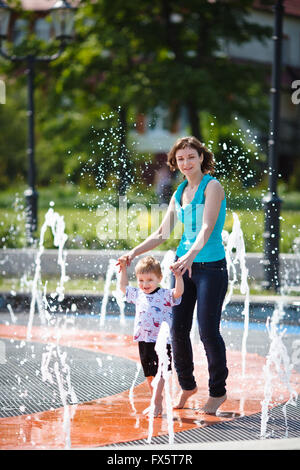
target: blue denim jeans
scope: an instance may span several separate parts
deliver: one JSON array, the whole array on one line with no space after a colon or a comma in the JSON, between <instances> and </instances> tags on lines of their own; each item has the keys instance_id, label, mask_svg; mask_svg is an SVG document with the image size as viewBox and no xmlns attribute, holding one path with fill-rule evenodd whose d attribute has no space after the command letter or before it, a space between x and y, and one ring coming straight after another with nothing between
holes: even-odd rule
<instances>
[{"instance_id":1,"label":"blue denim jeans","mask_svg":"<svg viewBox=\"0 0 300 470\"><path fill-rule=\"evenodd\" d=\"M192 325L194 308L197 300L197 316L200 338L204 346L208 362L209 384L209 394L213 397L220 397L226 393L226 379L228 374L225 345L219 329L223 302L225 297L228 285L228 276L225 257L222 261L210 262L193 262L192 267L192 275L190 279L187 270L184 274L184 292L181 302L178 306L173 307L173 320L171 329L174 364L182 390L192 390L197 386L193 373L194 369L192 345L190 338L190 333ZM173 276L173 286L175 281Z\"/></svg>"}]
</instances>

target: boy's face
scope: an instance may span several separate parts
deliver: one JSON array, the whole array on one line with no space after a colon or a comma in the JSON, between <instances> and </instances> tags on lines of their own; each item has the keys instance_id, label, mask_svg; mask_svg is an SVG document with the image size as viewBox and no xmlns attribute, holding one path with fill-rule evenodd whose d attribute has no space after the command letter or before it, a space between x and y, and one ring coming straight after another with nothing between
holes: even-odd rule
<instances>
[{"instance_id":1,"label":"boy's face","mask_svg":"<svg viewBox=\"0 0 300 470\"><path fill-rule=\"evenodd\" d=\"M161 281L161 276L157 276L154 272L151 272L147 273L140 273L136 275L138 284L138 286L145 294L150 293L156 289Z\"/></svg>"}]
</instances>

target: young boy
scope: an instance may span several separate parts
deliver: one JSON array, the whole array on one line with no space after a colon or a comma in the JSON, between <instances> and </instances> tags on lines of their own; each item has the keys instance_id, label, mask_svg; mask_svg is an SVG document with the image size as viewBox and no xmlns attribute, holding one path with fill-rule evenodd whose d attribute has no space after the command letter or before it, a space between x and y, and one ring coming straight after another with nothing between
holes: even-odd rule
<instances>
[{"instance_id":1,"label":"young boy","mask_svg":"<svg viewBox=\"0 0 300 470\"><path fill-rule=\"evenodd\" d=\"M135 268L135 272L138 284L138 288L129 286L125 260L119 259L119 263L121 273L120 278L120 289L126 296L126 300L136 305L136 311L134 331L134 341L138 341L140 359L151 393L153 392L152 381L158 370L158 357L155 350L155 346L161 323L165 320L171 328L172 316L172 306L180 303L184 288L182 276L178 274L175 278L175 287L172 289L166 289L159 286L162 279L162 273L160 264L155 258L148 256L139 260ZM162 376L156 388L154 418L162 414L162 402L163 398L162 394L164 386L164 380ZM168 340L167 349L171 364L171 348L170 343Z\"/></svg>"}]
</instances>

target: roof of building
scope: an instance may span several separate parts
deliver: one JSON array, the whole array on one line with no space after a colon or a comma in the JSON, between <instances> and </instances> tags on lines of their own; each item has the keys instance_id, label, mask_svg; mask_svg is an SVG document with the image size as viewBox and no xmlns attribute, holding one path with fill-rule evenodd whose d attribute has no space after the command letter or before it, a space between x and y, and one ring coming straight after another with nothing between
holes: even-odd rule
<instances>
[{"instance_id":1,"label":"roof of building","mask_svg":"<svg viewBox=\"0 0 300 470\"><path fill-rule=\"evenodd\" d=\"M21 0L21 4L24 10L28 10L43 11L47 10L53 7L57 1L58 0ZM68 3L73 6L77 6L80 2L80 0L68 0Z\"/></svg>"},{"instance_id":2,"label":"roof of building","mask_svg":"<svg viewBox=\"0 0 300 470\"><path fill-rule=\"evenodd\" d=\"M284 9L284 14L290 16L300 17L300 1L298 0L283 0L282 2ZM259 0L255 0L254 4L254 8L257 9L268 11L272 10L273 6L271 5L267 5L263 4L263 1ZM274 0L273 4L275 5L275 0Z\"/></svg>"},{"instance_id":3,"label":"roof of building","mask_svg":"<svg viewBox=\"0 0 300 470\"><path fill-rule=\"evenodd\" d=\"M42 11L50 9L55 4L57 0L21 0L21 3L24 9L29 10L38 10ZM300 4L299 0L283 0L284 11L286 15L300 17ZM254 4L254 8L269 11L272 9L272 5L270 6L263 4L263 0L255 0ZM70 4L74 6L78 6L81 0L68 0ZM274 5L276 1L274 0Z\"/></svg>"}]
</instances>

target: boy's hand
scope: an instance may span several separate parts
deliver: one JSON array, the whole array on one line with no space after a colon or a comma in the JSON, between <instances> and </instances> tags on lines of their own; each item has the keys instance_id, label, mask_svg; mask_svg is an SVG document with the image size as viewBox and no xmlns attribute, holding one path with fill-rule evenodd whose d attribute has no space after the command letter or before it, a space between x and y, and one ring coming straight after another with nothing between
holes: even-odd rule
<instances>
[{"instance_id":1,"label":"boy's hand","mask_svg":"<svg viewBox=\"0 0 300 470\"><path fill-rule=\"evenodd\" d=\"M179 271L173 271L173 273L176 279L178 279L182 278L182 273Z\"/></svg>"},{"instance_id":2,"label":"boy's hand","mask_svg":"<svg viewBox=\"0 0 300 470\"><path fill-rule=\"evenodd\" d=\"M181 274L182 276L187 270L190 278L191 278L192 274L192 268L191 268L193 261L194 258L187 254L185 255L184 255L171 265L170 268L174 275L177 276L177 274Z\"/></svg>"},{"instance_id":3,"label":"boy's hand","mask_svg":"<svg viewBox=\"0 0 300 470\"><path fill-rule=\"evenodd\" d=\"M182 275L183 274L179 271L175 272L174 271L175 281L175 286L173 289L173 296L174 298L178 298L182 296L184 291L184 281Z\"/></svg>"},{"instance_id":4,"label":"boy's hand","mask_svg":"<svg viewBox=\"0 0 300 470\"><path fill-rule=\"evenodd\" d=\"M126 270L127 266L127 261L126 256L124 256L119 258L117 263L116 266L119 266L119 272L124 271L122 270Z\"/></svg>"}]
</instances>

